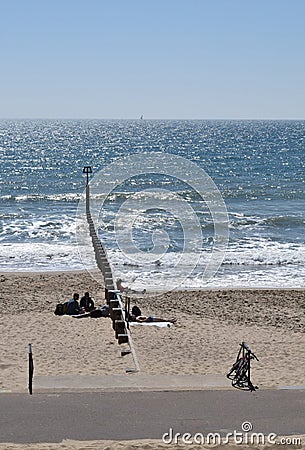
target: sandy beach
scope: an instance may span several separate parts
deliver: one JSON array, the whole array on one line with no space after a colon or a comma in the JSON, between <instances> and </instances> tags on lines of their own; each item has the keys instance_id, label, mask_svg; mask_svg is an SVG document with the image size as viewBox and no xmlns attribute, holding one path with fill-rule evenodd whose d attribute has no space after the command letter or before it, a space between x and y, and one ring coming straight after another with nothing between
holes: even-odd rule
<instances>
[{"instance_id":1,"label":"sandy beach","mask_svg":"<svg viewBox=\"0 0 305 450\"><path fill-rule=\"evenodd\" d=\"M247 341L260 360L253 363L252 379L261 389L286 385L304 385L305 359L305 290L260 290L222 290L170 292L155 296L147 293L141 296L131 296L131 303L139 306L144 314L166 317L177 317L177 323L169 328L132 326L132 336L142 374L168 374L225 375L234 361L241 341ZM28 344L32 342L35 366L35 376L53 375L90 375L125 374L125 368L132 365L133 361L130 355L122 357L109 318L94 319L88 318L79 320L68 316L54 316L55 304L68 300L76 292L83 293L88 290L98 306L105 303L102 280L94 279L86 272L44 273L1 273L0 278L0 301L1 328L5 350L0 357L0 392L27 392L27 358ZM100 449L163 448L167 445L128 443L70 443L50 444L25 446L12 444L6 447L0 444L1 449L43 448Z\"/></svg>"},{"instance_id":2,"label":"sandy beach","mask_svg":"<svg viewBox=\"0 0 305 450\"><path fill-rule=\"evenodd\" d=\"M305 290L227 290L171 292L153 297L148 293L140 297L131 297L131 303L139 306L144 314L165 317L177 317L177 323L170 328L144 327L132 327L132 335L142 374L200 374L225 375L235 359L241 341L246 341L259 358L259 362L253 362L253 380L261 389L283 385L303 385L305 362ZM122 357L109 318L77 320L68 316L55 316L53 312L57 303L65 301L75 292L82 294L88 290L98 305L105 303L102 281L93 280L87 272L50 273L4 273L0 275L1 299L0 306L3 340L7 350L0 356L0 390L27 391L27 355L28 343L32 343L35 362L35 375L85 375L124 374L126 367L132 365L132 357Z\"/></svg>"}]
</instances>

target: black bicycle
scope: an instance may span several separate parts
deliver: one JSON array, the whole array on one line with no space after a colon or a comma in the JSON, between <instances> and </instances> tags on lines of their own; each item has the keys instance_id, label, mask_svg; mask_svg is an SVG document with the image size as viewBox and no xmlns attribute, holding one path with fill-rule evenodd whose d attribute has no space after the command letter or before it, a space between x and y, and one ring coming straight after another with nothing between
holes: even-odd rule
<instances>
[{"instance_id":1,"label":"black bicycle","mask_svg":"<svg viewBox=\"0 0 305 450\"><path fill-rule=\"evenodd\" d=\"M250 368L250 364L251 360L255 359L259 361L255 354L251 351L248 345L244 342L242 342L235 362L232 367L227 376L231 381L232 386L238 389L254 391L258 389L258 387L253 385L250 378L251 369Z\"/></svg>"}]
</instances>

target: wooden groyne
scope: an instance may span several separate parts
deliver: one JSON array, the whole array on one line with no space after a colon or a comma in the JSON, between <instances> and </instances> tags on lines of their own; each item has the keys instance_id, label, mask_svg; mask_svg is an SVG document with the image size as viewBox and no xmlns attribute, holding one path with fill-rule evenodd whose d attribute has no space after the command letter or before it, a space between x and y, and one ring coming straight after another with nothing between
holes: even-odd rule
<instances>
[{"instance_id":1,"label":"wooden groyne","mask_svg":"<svg viewBox=\"0 0 305 450\"><path fill-rule=\"evenodd\" d=\"M86 211L87 221L89 226L89 230L94 250L96 263L98 267L101 271L103 275L105 286L105 298L108 304L112 296L109 291L115 291L115 285L110 264L108 260L106 252L97 234L90 210L90 190L89 183L86 187Z\"/></svg>"},{"instance_id":2,"label":"wooden groyne","mask_svg":"<svg viewBox=\"0 0 305 450\"><path fill-rule=\"evenodd\" d=\"M131 352L134 361L135 369L126 369L126 372L139 372L140 370L139 364L129 329L128 316L129 311L126 306L128 299L124 300L114 281L110 263L109 263L105 249L97 234L90 210L90 186L88 180L88 173L93 173L84 171L89 168L86 166L83 172L87 174L86 197L86 215L95 255L95 258L97 266L103 275L105 287L105 299L110 308L110 316L112 320L112 324L118 344L128 344L130 349L131 350L123 350L120 355L124 356Z\"/></svg>"}]
</instances>

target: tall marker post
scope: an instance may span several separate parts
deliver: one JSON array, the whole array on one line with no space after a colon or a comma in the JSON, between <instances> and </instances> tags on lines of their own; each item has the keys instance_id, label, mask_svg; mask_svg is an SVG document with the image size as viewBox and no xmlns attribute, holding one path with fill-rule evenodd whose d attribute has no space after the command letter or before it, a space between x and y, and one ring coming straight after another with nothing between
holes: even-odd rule
<instances>
[{"instance_id":1,"label":"tall marker post","mask_svg":"<svg viewBox=\"0 0 305 450\"><path fill-rule=\"evenodd\" d=\"M89 174L92 174L92 167L90 166L85 166L83 169L83 173L86 174L86 185L90 184L89 183Z\"/></svg>"},{"instance_id":2,"label":"tall marker post","mask_svg":"<svg viewBox=\"0 0 305 450\"><path fill-rule=\"evenodd\" d=\"M30 395L32 395L32 385L33 379L34 367L32 351L32 344L30 344L28 345L29 363L29 383L28 387Z\"/></svg>"},{"instance_id":3,"label":"tall marker post","mask_svg":"<svg viewBox=\"0 0 305 450\"><path fill-rule=\"evenodd\" d=\"M86 174L86 212L87 214L90 213L89 200L89 174L92 174L92 167L90 166L85 166L83 169L83 173Z\"/></svg>"}]
</instances>

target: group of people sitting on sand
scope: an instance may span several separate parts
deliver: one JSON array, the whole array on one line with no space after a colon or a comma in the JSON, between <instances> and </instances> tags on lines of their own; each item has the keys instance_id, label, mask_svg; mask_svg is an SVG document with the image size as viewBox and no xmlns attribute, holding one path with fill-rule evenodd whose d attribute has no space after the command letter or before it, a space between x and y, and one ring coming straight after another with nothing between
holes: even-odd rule
<instances>
[{"instance_id":1,"label":"group of people sitting on sand","mask_svg":"<svg viewBox=\"0 0 305 450\"><path fill-rule=\"evenodd\" d=\"M66 314L77 318L88 317L96 318L101 317L110 317L110 308L108 304L101 306L96 307L92 298L90 296L88 291L84 294L79 303L79 294L74 292L72 299L71 299L63 304L59 304L57 305L54 313L57 315L62 315ZM140 308L134 304L130 314L126 310L126 320L130 322L148 323L153 322L166 322L175 323L177 319L173 318L165 318L155 317L151 315L149 316L142 315Z\"/></svg>"},{"instance_id":2,"label":"group of people sitting on sand","mask_svg":"<svg viewBox=\"0 0 305 450\"><path fill-rule=\"evenodd\" d=\"M90 297L89 292L85 292L84 296L81 299L79 303L79 295L78 293L74 293L72 299L70 299L67 303L67 309L66 314L70 315L74 315L79 314L83 312L88 312L94 310L95 308L94 302L92 298Z\"/></svg>"},{"instance_id":3,"label":"group of people sitting on sand","mask_svg":"<svg viewBox=\"0 0 305 450\"><path fill-rule=\"evenodd\" d=\"M107 305L96 307L93 300L90 296L89 292L85 292L84 296L83 296L79 302L79 293L74 293L72 298L68 301L62 304L57 304L55 311L54 310L55 315L69 315L75 317L84 317L88 316L93 317L109 317L109 305Z\"/></svg>"}]
</instances>

